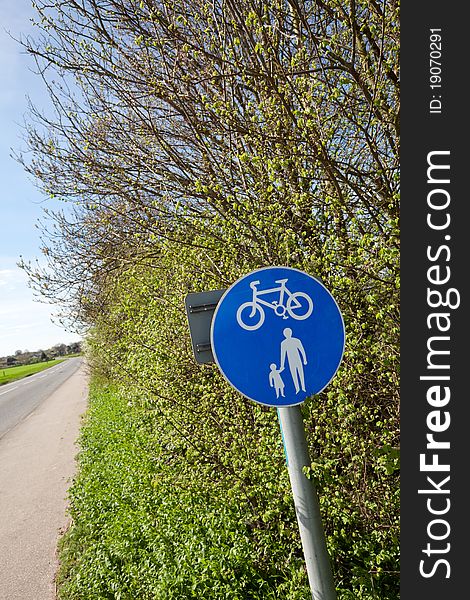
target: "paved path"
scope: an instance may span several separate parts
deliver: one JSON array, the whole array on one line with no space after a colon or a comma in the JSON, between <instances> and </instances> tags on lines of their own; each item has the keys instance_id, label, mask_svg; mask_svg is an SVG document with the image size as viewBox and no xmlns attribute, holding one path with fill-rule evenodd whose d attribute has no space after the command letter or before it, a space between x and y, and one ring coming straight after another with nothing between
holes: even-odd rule
<instances>
[{"instance_id":1,"label":"paved path","mask_svg":"<svg viewBox=\"0 0 470 600\"><path fill-rule=\"evenodd\" d=\"M66 495L70 480L75 471L76 440L79 432L80 416L86 409L87 391L87 374L79 359L75 359L75 368L70 370L68 379L63 380L63 372L51 373L50 377L58 377L59 387L50 380L49 384L54 391L15 426L11 426L0 440L0 600L53 600L55 596L54 578L57 568L56 547L59 534L67 527L66 506ZM28 385L23 388L26 395L34 388ZM6 386L1 386L0 392L5 391Z\"/></svg>"},{"instance_id":2,"label":"paved path","mask_svg":"<svg viewBox=\"0 0 470 600\"><path fill-rule=\"evenodd\" d=\"M10 383L0 386L0 438L36 408L70 377L80 366L82 362L82 358L71 358L38 373Z\"/></svg>"}]
</instances>

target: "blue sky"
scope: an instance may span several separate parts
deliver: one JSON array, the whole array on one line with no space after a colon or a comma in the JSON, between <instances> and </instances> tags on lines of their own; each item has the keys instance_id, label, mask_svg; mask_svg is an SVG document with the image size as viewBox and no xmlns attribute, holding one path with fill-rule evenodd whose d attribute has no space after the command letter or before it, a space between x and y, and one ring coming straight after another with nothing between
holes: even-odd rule
<instances>
[{"instance_id":1,"label":"blue sky","mask_svg":"<svg viewBox=\"0 0 470 600\"><path fill-rule=\"evenodd\" d=\"M19 151L25 148L22 126L27 112L27 96L38 106L46 110L50 104L39 77L32 73L33 62L16 42L9 37L8 32L15 37L36 34L30 19L35 15L29 0L0 0L0 71L1 75L0 98L0 320L0 356L13 353L17 350L31 350L44 349L59 343L68 343L80 339L76 334L67 331L52 322L51 317L56 310L53 306L35 301L27 283L27 276L16 266L21 255L26 260L40 259L40 232L35 226L45 206L51 207L50 202L36 188L34 183L25 171L11 156L12 150Z\"/></svg>"}]
</instances>

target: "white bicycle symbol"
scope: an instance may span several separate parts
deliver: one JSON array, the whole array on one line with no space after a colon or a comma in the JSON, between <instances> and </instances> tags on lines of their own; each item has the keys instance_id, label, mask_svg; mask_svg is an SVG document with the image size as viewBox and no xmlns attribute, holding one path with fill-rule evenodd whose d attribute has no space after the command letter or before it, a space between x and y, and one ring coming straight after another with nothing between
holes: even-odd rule
<instances>
[{"instance_id":1,"label":"white bicycle symbol","mask_svg":"<svg viewBox=\"0 0 470 600\"><path fill-rule=\"evenodd\" d=\"M313 310L313 301L305 292L298 292L292 293L286 286L287 278L275 281L280 286L264 290L258 290L256 286L260 284L258 280L250 282L250 286L253 291L253 295L252 300L241 304L237 311L236 317L239 325L244 329L253 331L261 327L265 319L265 312L263 305L273 310L277 316L286 320L289 316L297 320L305 320L310 316ZM269 294L279 292L278 300L269 302L259 297ZM285 304L284 301L287 296Z\"/></svg>"}]
</instances>

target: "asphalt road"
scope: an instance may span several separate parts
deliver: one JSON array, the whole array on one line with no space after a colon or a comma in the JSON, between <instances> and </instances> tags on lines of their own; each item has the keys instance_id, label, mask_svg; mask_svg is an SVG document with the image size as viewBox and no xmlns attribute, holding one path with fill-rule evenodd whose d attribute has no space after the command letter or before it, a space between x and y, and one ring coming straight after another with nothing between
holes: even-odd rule
<instances>
[{"instance_id":1,"label":"asphalt road","mask_svg":"<svg viewBox=\"0 0 470 600\"><path fill-rule=\"evenodd\" d=\"M78 357L69 359L34 375L0 386L0 438L8 431L16 425L35 409L74 373L82 365L82 359Z\"/></svg>"},{"instance_id":2,"label":"asphalt road","mask_svg":"<svg viewBox=\"0 0 470 600\"><path fill-rule=\"evenodd\" d=\"M58 537L67 528L66 504L67 490L76 467L75 458L78 448L74 445L79 433L80 416L86 410L88 377L81 359L74 358L33 376L0 387L0 525L0 600L54 600L56 596L54 579L58 566L56 551Z\"/></svg>"}]
</instances>

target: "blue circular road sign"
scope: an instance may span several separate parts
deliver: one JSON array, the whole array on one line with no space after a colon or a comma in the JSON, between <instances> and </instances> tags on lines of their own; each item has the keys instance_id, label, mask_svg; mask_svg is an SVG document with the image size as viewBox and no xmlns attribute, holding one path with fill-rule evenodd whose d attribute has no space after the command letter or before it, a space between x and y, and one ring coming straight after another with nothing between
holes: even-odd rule
<instances>
[{"instance_id":1,"label":"blue circular road sign","mask_svg":"<svg viewBox=\"0 0 470 600\"><path fill-rule=\"evenodd\" d=\"M212 320L211 331L211 344L215 361L224 376L232 386L249 399L270 406L286 406L300 404L308 397L323 390L335 375L342 358L345 342L344 322L336 301L320 281L302 271L287 267L267 267L252 272L241 278L229 287L219 301Z\"/></svg>"}]
</instances>

